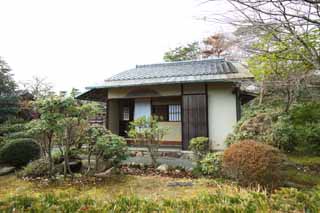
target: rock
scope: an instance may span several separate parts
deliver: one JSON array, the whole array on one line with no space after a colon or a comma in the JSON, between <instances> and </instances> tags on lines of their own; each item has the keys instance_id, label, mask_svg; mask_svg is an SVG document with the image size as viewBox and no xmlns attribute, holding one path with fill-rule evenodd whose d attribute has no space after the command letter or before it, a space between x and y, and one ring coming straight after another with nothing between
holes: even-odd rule
<instances>
[{"instance_id":1,"label":"rock","mask_svg":"<svg viewBox=\"0 0 320 213\"><path fill-rule=\"evenodd\" d=\"M15 168L16 167L12 167L8 166L9 167L4 167L0 168L0 176L3 176L11 173L14 172Z\"/></svg>"},{"instance_id":2,"label":"rock","mask_svg":"<svg viewBox=\"0 0 320 213\"><path fill-rule=\"evenodd\" d=\"M170 184L169 182L167 186L170 187L178 187L189 186L193 186L193 183L191 182L171 182Z\"/></svg>"},{"instance_id":3,"label":"rock","mask_svg":"<svg viewBox=\"0 0 320 213\"><path fill-rule=\"evenodd\" d=\"M193 170L193 168L189 168L185 171L190 172L194 171Z\"/></svg>"},{"instance_id":4,"label":"rock","mask_svg":"<svg viewBox=\"0 0 320 213\"><path fill-rule=\"evenodd\" d=\"M293 182L287 181L286 180L283 184L284 187L288 187L301 189L305 187L304 186Z\"/></svg>"},{"instance_id":5,"label":"rock","mask_svg":"<svg viewBox=\"0 0 320 213\"><path fill-rule=\"evenodd\" d=\"M136 152L135 156L138 157L143 157L144 156L142 152Z\"/></svg>"},{"instance_id":6,"label":"rock","mask_svg":"<svg viewBox=\"0 0 320 213\"><path fill-rule=\"evenodd\" d=\"M82 166L82 162L80 161L71 161L73 162L69 162L69 165L72 172L79 172L80 171Z\"/></svg>"},{"instance_id":7,"label":"rock","mask_svg":"<svg viewBox=\"0 0 320 213\"><path fill-rule=\"evenodd\" d=\"M167 172L169 168L167 164L160 164L162 165L158 166L156 170L163 172Z\"/></svg>"},{"instance_id":8,"label":"rock","mask_svg":"<svg viewBox=\"0 0 320 213\"><path fill-rule=\"evenodd\" d=\"M95 174L94 176L96 177L100 177L101 178L110 176L115 170L115 169L116 168L112 167L110 168L104 172Z\"/></svg>"},{"instance_id":9,"label":"rock","mask_svg":"<svg viewBox=\"0 0 320 213\"><path fill-rule=\"evenodd\" d=\"M78 172L80 172L82 167L82 162L80 161L70 161L69 164L71 171L75 173ZM58 165L62 167L62 172L63 170L63 168L64 162Z\"/></svg>"}]
</instances>

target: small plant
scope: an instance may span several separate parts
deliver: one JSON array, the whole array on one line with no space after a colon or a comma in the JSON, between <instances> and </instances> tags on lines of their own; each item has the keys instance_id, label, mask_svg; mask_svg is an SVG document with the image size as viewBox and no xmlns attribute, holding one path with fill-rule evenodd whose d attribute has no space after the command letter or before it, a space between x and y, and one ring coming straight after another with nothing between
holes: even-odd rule
<instances>
[{"instance_id":1,"label":"small plant","mask_svg":"<svg viewBox=\"0 0 320 213\"><path fill-rule=\"evenodd\" d=\"M189 149L193 151L196 156L197 160L200 161L209 151L209 139L206 137L197 137L190 140L190 142Z\"/></svg>"},{"instance_id":2,"label":"small plant","mask_svg":"<svg viewBox=\"0 0 320 213\"><path fill-rule=\"evenodd\" d=\"M223 156L223 152L216 152L212 153L208 153L200 162L200 165L202 174L207 175L213 176L217 176L221 175L222 162Z\"/></svg>"},{"instance_id":3,"label":"small plant","mask_svg":"<svg viewBox=\"0 0 320 213\"><path fill-rule=\"evenodd\" d=\"M47 160L43 159L38 159L38 160L31 162L20 172L19 176L24 177L29 177L33 178L40 177L44 177L49 175L49 163Z\"/></svg>"},{"instance_id":4,"label":"small plant","mask_svg":"<svg viewBox=\"0 0 320 213\"><path fill-rule=\"evenodd\" d=\"M98 137L97 142L97 146L98 156L104 157L102 158L110 162L112 166L117 167L121 161L126 159L127 157L127 145L125 139L122 137L111 133Z\"/></svg>"},{"instance_id":5,"label":"small plant","mask_svg":"<svg viewBox=\"0 0 320 213\"><path fill-rule=\"evenodd\" d=\"M160 143L164 136L167 131L167 128L159 126L159 121L157 116L152 116L148 117L142 117L138 119L137 119L130 124L130 129L128 133L128 136L132 138L137 142L141 142L142 144L147 146L149 152L151 157L153 166L156 166L157 164L158 151Z\"/></svg>"},{"instance_id":6,"label":"small plant","mask_svg":"<svg viewBox=\"0 0 320 213\"><path fill-rule=\"evenodd\" d=\"M24 138L26 139L15 139L8 142L1 148L0 153L0 162L17 167L21 167L24 166L30 162L30 161L38 159L40 156L40 148L38 144L34 141L32 139L28 139Z\"/></svg>"},{"instance_id":7,"label":"small plant","mask_svg":"<svg viewBox=\"0 0 320 213\"><path fill-rule=\"evenodd\" d=\"M241 184L246 186L260 184L267 187L273 187L277 186L281 183L283 179L282 166L285 156L277 149L269 145L264 144L256 142L252 140L245 140L232 145L227 149L225 150L223 160L222 166L223 172L227 177L237 180Z\"/></svg>"}]
</instances>

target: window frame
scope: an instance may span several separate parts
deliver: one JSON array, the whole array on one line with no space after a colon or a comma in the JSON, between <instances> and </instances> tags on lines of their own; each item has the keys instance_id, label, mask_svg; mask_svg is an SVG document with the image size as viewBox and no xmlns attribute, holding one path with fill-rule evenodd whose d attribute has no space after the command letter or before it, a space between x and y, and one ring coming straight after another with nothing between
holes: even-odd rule
<instances>
[{"instance_id":1,"label":"window frame","mask_svg":"<svg viewBox=\"0 0 320 213\"><path fill-rule=\"evenodd\" d=\"M153 116L158 116L163 118L164 119L159 121L161 122L182 122L182 108L181 104L165 104L161 105L161 104L159 105L151 105L152 109L151 111ZM156 109L154 108L159 107L161 107L165 108L165 116L161 115L155 114ZM176 111L171 111L170 113L170 106L174 106L178 107L177 113ZM172 118L169 116L177 116L178 119L173 120L169 119Z\"/></svg>"}]
</instances>

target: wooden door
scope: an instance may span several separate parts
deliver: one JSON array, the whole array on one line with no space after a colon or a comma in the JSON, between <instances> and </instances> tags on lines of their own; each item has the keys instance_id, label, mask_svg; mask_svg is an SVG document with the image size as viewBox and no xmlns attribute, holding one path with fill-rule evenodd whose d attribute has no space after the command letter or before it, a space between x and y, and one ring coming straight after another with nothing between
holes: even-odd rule
<instances>
[{"instance_id":1,"label":"wooden door","mask_svg":"<svg viewBox=\"0 0 320 213\"><path fill-rule=\"evenodd\" d=\"M119 135L125 137L127 137L127 132L129 129L129 123L134 120L133 119L134 108L134 104L133 100L121 100L119 103L119 113L120 111L119 120Z\"/></svg>"},{"instance_id":2,"label":"wooden door","mask_svg":"<svg viewBox=\"0 0 320 213\"><path fill-rule=\"evenodd\" d=\"M183 150L187 150L189 145L189 141L193 138L202 136L206 137L208 136L207 107L207 99L205 94L202 94L198 95L183 95L182 101L183 107L182 105L183 113L183 121L182 119L183 125L183 141L182 148Z\"/></svg>"}]
</instances>

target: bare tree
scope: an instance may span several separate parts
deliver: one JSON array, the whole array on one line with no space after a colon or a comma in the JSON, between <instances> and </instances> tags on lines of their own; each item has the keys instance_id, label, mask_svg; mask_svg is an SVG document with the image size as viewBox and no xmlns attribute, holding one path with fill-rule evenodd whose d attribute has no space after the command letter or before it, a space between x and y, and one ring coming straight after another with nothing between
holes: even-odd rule
<instances>
[{"instance_id":1,"label":"bare tree","mask_svg":"<svg viewBox=\"0 0 320 213\"><path fill-rule=\"evenodd\" d=\"M51 94L52 94L53 87L51 83L49 82L48 82L46 78L37 76L33 76L31 80L23 82L20 83L20 84L24 90L26 90L31 94L33 95L35 99L42 98L50 95Z\"/></svg>"},{"instance_id":2,"label":"bare tree","mask_svg":"<svg viewBox=\"0 0 320 213\"><path fill-rule=\"evenodd\" d=\"M244 27L250 27L265 33L272 34L272 36L280 42L286 44L290 42L297 44L289 47L304 59L314 66L315 69L320 70L320 50L319 46L320 24L320 0L253 0L225 0L235 8L231 15L224 14L220 14L220 18L215 17L214 20L224 20L234 25ZM217 0L209 0L209 2L219 1Z\"/></svg>"},{"instance_id":3,"label":"bare tree","mask_svg":"<svg viewBox=\"0 0 320 213\"><path fill-rule=\"evenodd\" d=\"M236 40L231 38L230 36L226 36L226 34L222 33L217 33L210 36L208 38L204 39L203 43L205 44L205 47L203 51L202 52L205 58L206 58L213 56L220 58L218 57L224 56L228 54L231 54L227 51L236 43Z\"/></svg>"}]
</instances>

